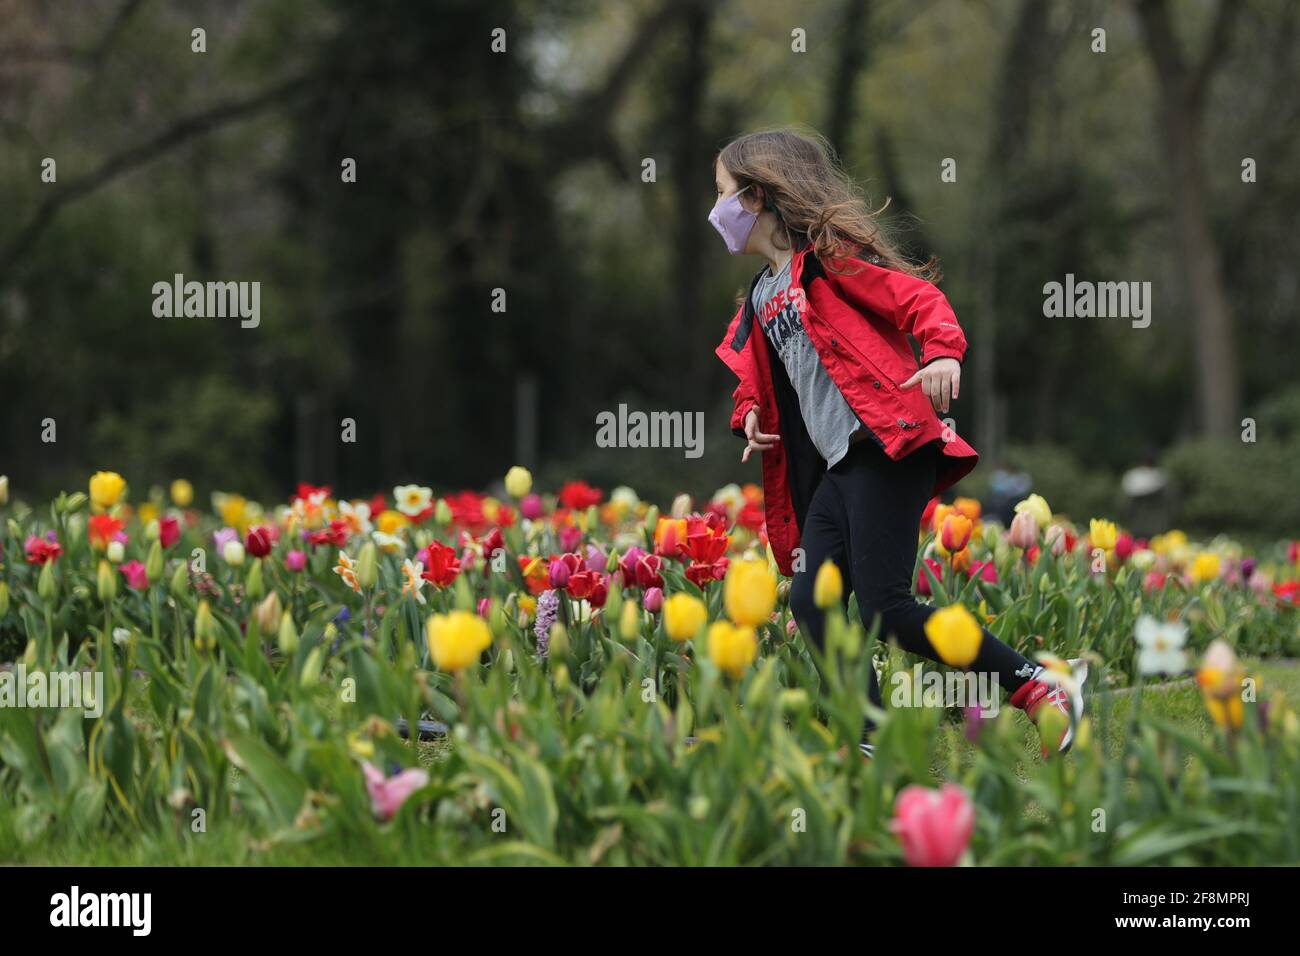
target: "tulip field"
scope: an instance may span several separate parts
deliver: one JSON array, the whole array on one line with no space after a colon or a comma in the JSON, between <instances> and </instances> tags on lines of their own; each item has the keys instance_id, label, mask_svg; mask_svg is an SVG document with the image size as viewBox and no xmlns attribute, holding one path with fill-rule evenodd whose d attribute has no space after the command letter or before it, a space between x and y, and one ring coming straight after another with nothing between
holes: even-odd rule
<instances>
[{"instance_id":1,"label":"tulip field","mask_svg":"<svg viewBox=\"0 0 1300 956\"><path fill-rule=\"evenodd\" d=\"M0 477L0 863L338 863L668 865L1208 865L1300 862L1300 668L1300 575L1296 542L1283 539L1247 550L1227 537L1203 539L1174 530L1140 541L1101 516L1058 516L1040 496L1026 498L1008 527L983 517L977 500L934 501L918 531L917 592L945 611L926 632L943 661L971 660L981 624L1050 671L1068 657L1089 663L1087 707L1070 754L1043 753L1038 742L1060 728L1036 727L1003 696L995 713L931 702L891 706L890 693L946 666L908 657L863 631L834 566L810 570L830 622L824 650L803 641L766 542L761 492L737 485L659 508L625 487L606 491L580 481L538 490L524 468L512 468L498 497L409 485L357 500L305 483L283 502L259 503L227 491L200 500L188 482L137 490L112 471L95 473L84 490L35 503ZM78 707L52 700L57 682L84 678ZM886 691L884 711L869 707L865 689L874 666ZM869 709L878 722L870 760L856 746Z\"/></svg>"}]
</instances>

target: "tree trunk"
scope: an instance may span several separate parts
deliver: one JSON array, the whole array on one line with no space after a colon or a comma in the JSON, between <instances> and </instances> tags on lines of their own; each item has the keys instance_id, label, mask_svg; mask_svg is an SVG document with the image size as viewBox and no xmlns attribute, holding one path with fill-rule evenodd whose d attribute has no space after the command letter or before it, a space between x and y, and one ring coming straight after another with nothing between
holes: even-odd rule
<instances>
[{"instance_id":1,"label":"tree trunk","mask_svg":"<svg viewBox=\"0 0 1300 956\"><path fill-rule=\"evenodd\" d=\"M1188 67L1179 52L1164 0L1142 0L1138 11L1157 77L1159 93L1158 126L1170 174L1168 181L1173 210L1180 269L1193 320L1193 344L1196 367L1196 395L1202 432L1211 437L1227 440L1237 437L1240 406L1240 374L1232 327L1232 315L1224 283L1220 253L1209 222L1204 179L1199 152L1206 86L1224 51L1236 6L1229 0L1221 0L1205 53L1195 67Z\"/></svg>"}]
</instances>

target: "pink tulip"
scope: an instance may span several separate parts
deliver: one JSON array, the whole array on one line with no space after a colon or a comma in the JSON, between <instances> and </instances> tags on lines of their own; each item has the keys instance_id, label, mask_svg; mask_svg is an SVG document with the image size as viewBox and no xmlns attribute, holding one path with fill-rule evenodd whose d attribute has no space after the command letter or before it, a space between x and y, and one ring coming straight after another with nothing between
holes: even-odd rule
<instances>
[{"instance_id":1,"label":"pink tulip","mask_svg":"<svg viewBox=\"0 0 1300 956\"><path fill-rule=\"evenodd\" d=\"M558 534L561 550L568 552L576 551L582 537L582 532L580 528L571 525L560 528Z\"/></svg>"},{"instance_id":2,"label":"pink tulip","mask_svg":"<svg viewBox=\"0 0 1300 956\"><path fill-rule=\"evenodd\" d=\"M894 818L889 828L900 837L906 862L912 866L954 866L969 844L975 825L974 806L963 789L949 782L939 791L914 784L904 788L896 800Z\"/></svg>"},{"instance_id":3,"label":"pink tulip","mask_svg":"<svg viewBox=\"0 0 1300 956\"><path fill-rule=\"evenodd\" d=\"M1035 546L1038 542L1038 526L1037 521L1033 514L1027 511L1016 513L1011 522L1006 539L1009 545L1027 550Z\"/></svg>"},{"instance_id":4,"label":"pink tulip","mask_svg":"<svg viewBox=\"0 0 1300 956\"><path fill-rule=\"evenodd\" d=\"M998 577L996 567L992 561L985 561L981 562L975 562L968 570L968 576L973 578L978 576L983 581L989 583L998 583Z\"/></svg>"},{"instance_id":5,"label":"pink tulip","mask_svg":"<svg viewBox=\"0 0 1300 956\"><path fill-rule=\"evenodd\" d=\"M543 507L541 498L535 493L530 493L520 500L520 512L524 518L531 520L536 520L542 516L543 512Z\"/></svg>"},{"instance_id":6,"label":"pink tulip","mask_svg":"<svg viewBox=\"0 0 1300 956\"><path fill-rule=\"evenodd\" d=\"M664 602L664 595L662 589L658 587L651 587L644 592L643 599L643 608L647 611L653 614L659 613L662 609Z\"/></svg>"},{"instance_id":7,"label":"pink tulip","mask_svg":"<svg viewBox=\"0 0 1300 956\"><path fill-rule=\"evenodd\" d=\"M135 590L147 590L148 582L145 565L136 559L120 565L119 569L125 577L129 587Z\"/></svg>"},{"instance_id":8,"label":"pink tulip","mask_svg":"<svg viewBox=\"0 0 1300 956\"><path fill-rule=\"evenodd\" d=\"M1044 534L1044 544L1054 556L1059 557L1067 551L1067 537L1065 529L1059 525L1051 525Z\"/></svg>"},{"instance_id":9,"label":"pink tulip","mask_svg":"<svg viewBox=\"0 0 1300 956\"><path fill-rule=\"evenodd\" d=\"M566 587L572 574L572 570L566 562L558 558L551 561L549 567L549 582L552 589L561 590Z\"/></svg>"},{"instance_id":10,"label":"pink tulip","mask_svg":"<svg viewBox=\"0 0 1300 956\"><path fill-rule=\"evenodd\" d=\"M304 552L297 550L293 550L288 552L285 558L285 565L287 569L293 572L300 572L305 568L306 560L306 556Z\"/></svg>"},{"instance_id":11,"label":"pink tulip","mask_svg":"<svg viewBox=\"0 0 1300 956\"><path fill-rule=\"evenodd\" d=\"M424 769L416 768L404 770L390 777L385 777L382 771L366 761L363 765L366 786L372 803L373 812L382 822L391 819L410 796L427 785L429 781L429 775Z\"/></svg>"}]
</instances>

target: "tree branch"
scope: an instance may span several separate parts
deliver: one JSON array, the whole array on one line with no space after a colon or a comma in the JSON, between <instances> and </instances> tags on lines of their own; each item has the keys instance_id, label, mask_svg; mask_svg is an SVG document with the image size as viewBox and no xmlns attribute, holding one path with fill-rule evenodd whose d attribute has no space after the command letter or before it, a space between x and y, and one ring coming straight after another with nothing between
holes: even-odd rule
<instances>
[{"instance_id":1,"label":"tree branch","mask_svg":"<svg viewBox=\"0 0 1300 956\"><path fill-rule=\"evenodd\" d=\"M99 69L111 48L127 24L143 4L145 0L125 0L113 17L100 39L92 48L87 49L66 44L59 44L42 48L20 47L0 48L0 62L64 63L84 68Z\"/></svg>"},{"instance_id":2,"label":"tree branch","mask_svg":"<svg viewBox=\"0 0 1300 956\"><path fill-rule=\"evenodd\" d=\"M98 167L60 186L50 185L51 194L37 205L37 209L0 252L0 283L49 226L63 207L90 194L124 174L149 163L192 138L205 135L223 126L253 115L288 98L305 87L310 77L302 75L280 83L247 98L227 101L182 119L146 141L127 148L103 161Z\"/></svg>"}]
</instances>

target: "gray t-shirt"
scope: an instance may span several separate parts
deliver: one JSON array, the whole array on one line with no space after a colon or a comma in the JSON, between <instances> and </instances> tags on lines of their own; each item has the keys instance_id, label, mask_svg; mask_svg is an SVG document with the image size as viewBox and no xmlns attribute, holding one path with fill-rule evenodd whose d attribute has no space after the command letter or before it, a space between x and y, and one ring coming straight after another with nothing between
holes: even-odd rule
<instances>
[{"instance_id":1,"label":"gray t-shirt","mask_svg":"<svg viewBox=\"0 0 1300 956\"><path fill-rule=\"evenodd\" d=\"M769 265L753 288L752 303L765 336L780 357L797 395L801 413L812 441L829 468L834 466L846 453L851 442L867 435L858 433L861 423L828 373L803 325L802 316L807 306L800 290L794 290L790 281L790 262L773 276Z\"/></svg>"}]
</instances>

